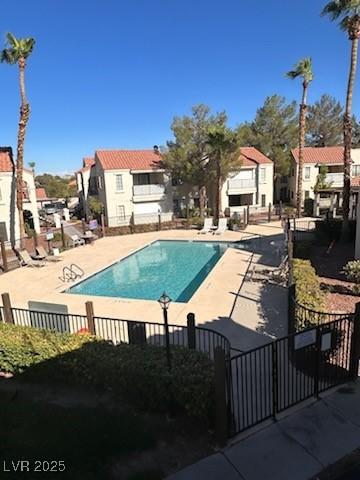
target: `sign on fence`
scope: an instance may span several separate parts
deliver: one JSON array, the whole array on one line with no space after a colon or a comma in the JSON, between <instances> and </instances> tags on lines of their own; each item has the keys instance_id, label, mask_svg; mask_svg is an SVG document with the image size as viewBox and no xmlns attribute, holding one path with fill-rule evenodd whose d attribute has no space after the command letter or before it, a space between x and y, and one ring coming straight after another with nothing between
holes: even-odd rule
<instances>
[{"instance_id":1,"label":"sign on fence","mask_svg":"<svg viewBox=\"0 0 360 480\"><path fill-rule=\"evenodd\" d=\"M297 334L295 337L294 346L295 350L297 350L306 347L315 343L316 341L316 329L312 329L312 330Z\"/></svg>"},{"instance_id":2,"label":"sign on fence","mask_svg":"<svg viewBox=\"0 0 360 480\"><path fill-rule=\"evenodd\" d=\"M92 230L96 230L98 227L98 223L96 219L94 220L90 220L89 223L89 229Z\"/></svg>"}]
</instances>

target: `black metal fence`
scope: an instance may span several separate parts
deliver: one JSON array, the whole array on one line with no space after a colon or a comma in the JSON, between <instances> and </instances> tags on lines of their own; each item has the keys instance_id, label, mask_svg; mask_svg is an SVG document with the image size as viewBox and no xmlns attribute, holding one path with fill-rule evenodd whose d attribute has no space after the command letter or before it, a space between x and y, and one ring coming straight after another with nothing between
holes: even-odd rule
<instances>
[{"instance_id":1,"label":"black metal fence","mask_svg":"<svg viewBox=\"0 0 360 480\"><path fill-rule=\"evenodd\" d=\"M117 319L93 316L93 333L100 338L111 341L115 344L121 343L165 346L166 342L165 328L164 324L159 323ZM89 316L47 312L43 312L26 309L12 308L7 310L7 315L11 315L10 319L6 319L6 312L4 307L0 305L0 321L4 322L9 320L16 325L24 326L64 333L79 333L89 331ZM181 346L195 349L206 354L213 360L215 348L220 347L224 350L226 357L230 358L231 345L228 339L219 332L203 327L169 324L169 338L171 346Z\"/></svg>"},{"instance_id":2,"label":"black metal fence","mask_svg":"<svg viewBox=\"0 0 360 480\"><path fill-rule=\"evenodd\" d=\"M349 315L343 318L295 333L250 351L235 356L227 362L228 435L233 436L258 424L309 398L316 397L322 392L356 377L358 370L359 318L355 323L355 316Z\"/></svg>"}]
</instances>

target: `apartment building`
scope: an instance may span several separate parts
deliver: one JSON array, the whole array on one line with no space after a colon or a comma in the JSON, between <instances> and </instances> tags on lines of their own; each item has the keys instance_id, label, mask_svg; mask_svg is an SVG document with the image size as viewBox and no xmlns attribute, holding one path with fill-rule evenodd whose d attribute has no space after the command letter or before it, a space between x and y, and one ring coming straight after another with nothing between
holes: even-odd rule
<instances>
[{"instance_id":1,"label":"apartment building","mask_svg":"<svg viewBox=\"0 0 360 480\"><path fill-rule=\"evenodd\" d=\"M331 204L337 208L341 208L343 183L344 178L343 171L343 147L339 146L331 147L305 147L304 152L303 181L303 201L310 199L315 200L315 211L324 208L328 208ZM299 149L293 149L292 154L291 165L288 186L289 189L288 196L292 205L296 205L296 197L298 177ZM357 191L357 186L360 176L360 149L351 149L351 156L352 160L351 169L351 180L353 192L353 206L355 209L355 198ZM322 184L316 187L319 175L322 171L324 176Z\"/></svg>"},{"instance_id":2,"label":"apartment building","mask_svg":"<svg viewBox=\"0 0 360 480\"><path fill-rule=\"evenodd\" d=\"M243 147L240 152L241 166L238 170L231 172L228 177L224 182L221 194L221 208L222 214L231 215L235 213L242 213L248 205L252 207L252 211L268 208L269 203L273 204L273 181L274 171L273 162L267 157L254 147ZM189 205L192 207L199 207L199 196L198 187L185 184L174 188L174 208L176 212L183 211ZM208 185L207 189L208 203L208 207L214 209L215 195L214 185Z\"/></svg>"},{"instance_id":3,"label":"apartment building","mask_svg":"<svg viewBox=\"0 0 360 480\"><path fill-rule=\"evenodd\" d=\"M151 150L99 150L95 152L94 162L90 167L89 183L87 197L94 195L100 200L104 207L104 212L107 225L111 227L130 224L131 217L137 223L150 223L158 221L158 217L160 213L162 221L172 220L173 210L171 178L161 164L161 158L159 150L156 146Z\"/></svg>"},{"instance_id":4,"label":"apartment building","mask_svg":"<svg viewBox=\"0 0 360 480\"><path fill-rule=\"evenodd\" d=\"M11 147L0 147L0 238L10 244L15 245L20 237L18 211L16 205L16 179L14 163ZM25 223L31 228L36 230L40 234L40 228L37 204L35 183L32 171L24 169L23 174L23 211Z\"/></svg>"}]
</instances>

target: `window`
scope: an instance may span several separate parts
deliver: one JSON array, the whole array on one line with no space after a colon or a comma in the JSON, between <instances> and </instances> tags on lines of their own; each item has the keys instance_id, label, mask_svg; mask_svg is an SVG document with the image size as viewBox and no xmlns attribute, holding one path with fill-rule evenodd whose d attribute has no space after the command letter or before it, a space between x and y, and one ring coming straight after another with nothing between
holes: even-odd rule
<instances>
[{"instance_id":1,"label":"window","mask_svg":"<svg viewBox=\"0 0 360 480\"><path fill-rule=\"evenodd\" d=\"M123 205L117 205L116 210L116 214L117 218L121 220L125 220L125 206Z\"/></svg>"},{"instance_id":2,"label":"window","mask_svg":"<svg viewBox=\"0 0 360 480\"><path fill-rule=\"evenodd\" d=\"M122 192L123 190L123 179L121 174L119 174L115 176L116 178L116 192Z\"/></svg>"},{"instance_id":3,"label":"window","mask_svg":"<svg viewBox=\"0 0 360 480\"><path fill-rule=\"evenodd\" d=\"M311 171L311 167L305 167L304 170L304 180L310 180Z\"/></svg>"},{"instance_id":4,"label":"window","mask_svg":"<svg viewBox=\"0 0 360 480\"><path fill-rule=\"evenodd\" d=\"M294 193L295 192L291 191L291 199L295 198L294 197Z\"/></svg>"},{"instance_id":5,"label":"window","mask_svg":"<svg viewBox=\"0 0 360 480\"><path fill-rule=\"evenodd\" d=\"M266 168L260 168L260 181L261 183L265 183L266 181Z\"/></svg>"},{"instance_id":6,"label":"window","mask_svg":"<svg viewBox=\"0 0 360 480\"><path fill-rule=\"evenodd\" d=\"M266 196L267 195L263 194L261 196L261 207L265 207L266 205Z\"/></svg>"},{"instance_id":7,"label":"window","mask_svg":"<svg viewBox=\"0 0 360 480\"><path fill-rule=\"evenodd\" d=\"M98 178L97 176L98 184L98 188L101 189L103 188L103 183L102 178L100 175Z\"/></svg>"},{"instance_id":8,"label":"window","mask_svg":"<svg viewBox=\"0 0 360 480\"><path fill-rule=\"evenodd\" d=\"M357 177L355 176L360 176L360 165L353 165L352 168L352 176Z\"/></svg>"},{"instance_id":9,"label":"window","mask_svg":"<svg viewBox=\"0 0 360 480\"><path fill-rule=\"evenodd\" d=\"M310 197L310 191L309 190L305 190L304 194L304 198L307 199Z\"/></svg>"}]
</instances>

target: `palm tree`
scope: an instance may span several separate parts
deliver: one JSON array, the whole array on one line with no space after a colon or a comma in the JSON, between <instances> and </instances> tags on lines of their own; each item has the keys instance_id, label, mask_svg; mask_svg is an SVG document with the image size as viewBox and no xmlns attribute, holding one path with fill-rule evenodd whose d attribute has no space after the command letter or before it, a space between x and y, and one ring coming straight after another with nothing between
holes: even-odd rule
<instances>
[{"instance_id":1,"label":"palm tree","mask_svg":"<svg viewBox=\"0 0 360 480\"><path fill-rule=\"evenodd\" d=\"M306 126L307 96L309 84L313 80L312 63L311 58L303 58L295 65L293 70L287 72L286 76L291 79L302 78L302 84L303 88L302 99L300 106L299 125L299 154L298 177L297 185L296 204L297 215L299 218L301 214L302 200L303 165L303 158L305 142Z\"/></svg>"},{"instance_id":2,"label":"palm tree","mask_svg":"<svg viewBox=\"0 0 360 480\"><path fill-rule=\"evenodd\" d=\"M32 171L34 177L35 179L35 169L36 163L34 162L29 162L28 164Z\"/></svg>"},{"instance_id":3,"label":"palm tree","mask_svg":"<svg viewBox=\"0 0 360 480\"><path fill-rule=\"evenodd\" d=\"M343 220L342 233L344 239L348 237L349 229L349 206L351 183L350 173L351 163L352 127L352 98L355 81L358 53L358 44L360 36L360 0L332 0L323 8L322 15L328 15L332 21L336 20L340 20L340 28L348 33L349 40L351 41L351 53L350 68L347 89L346 104L343 122L344 154L344 176L343 199Z\"/></svg>"},{"instance_id":4,"label":"palm tree","mask_svg":"<svg viewBox=\"0 0 360 480\"><path fill-rule=\"evenodd\" d=\"M19 125L18 130L17 150L16 169L16 180L17 202L17 206L19 217L20 244L25 236L25 230L23 214L23 177L24 155L24 147L26 128L30 114L30 107L26 97L25 86L25 75L26 61L32 51L36 41L32 38L17 38L11 33L7 33L6 37L7 41L6 47L1 53L0 60L11 65L18 64L19 71L20 96L21 100Z\"/></svg>"}]
</instances>

